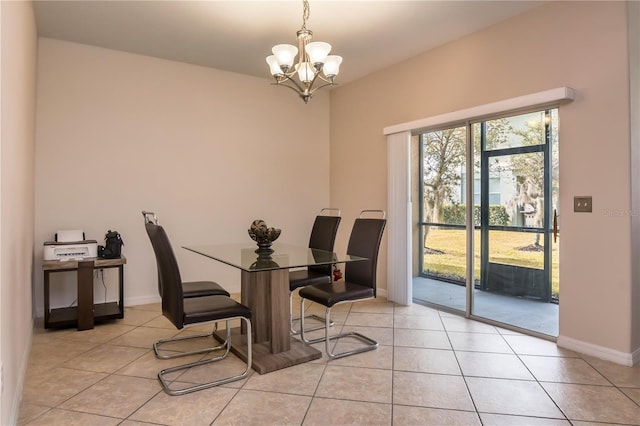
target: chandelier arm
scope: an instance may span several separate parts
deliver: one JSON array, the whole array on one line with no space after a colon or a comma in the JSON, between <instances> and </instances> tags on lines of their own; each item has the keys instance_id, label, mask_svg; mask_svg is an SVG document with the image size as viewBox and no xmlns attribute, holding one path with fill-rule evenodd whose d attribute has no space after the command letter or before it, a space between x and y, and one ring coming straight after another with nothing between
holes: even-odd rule
<instances>
[{"instance_id":1,"label":"chandelier arm","mask_svg":"<svg viewBox=\"0 0 640 426\"><path fill-rule=\"evenodd\" d=\"M304 92L305 88L300 85L296 80L292 78L293 75L292 73L292 76L288 76L285 79L278 81L277 85L278 84L282 85L285 87L289 87L293 89L293 87L292 86L288 86L283 83L288 82L289 82L295 85L295 88L300 92Z\"/></svg>"},{"instance_id":2,"label":"chandelier arm","mask_svg":"<svg viewBox=\"0 0 640 426\"><path fill-rule=\"evenodd\" d=\"M321 88L334 84L333 81L327 79L322 76L320 70L318 70L314 73L314 77L308 86L309 93L312 93ZM313 86L318 79L322 81L326 83L319 86L320 87L313 88Z\"/></svg>"},{"instance_id":3,"label":"chandelier arm","mask_svg":"<svg viewBox=\"0 0 640 426\"><path fill-rule=\"evenodd\" d=\"M285 78L276 81L275 85L280 85L291 89L298 92L299 94L303 94L306 90L309 94L313 94L317 90L330 85L335 85L336 83L323 77L320 72L315 73L314 78L306 88L301 86L293 77L295 74L295 72L290 74L285 74ZM318 79L325 83L315 88L313 86ZM288 83L292 85L284 84Z\"/></svg>"},{"instance_id":4,"label":"chandelier arm","mask_svg":"<svg viewBox=\"0 0 640 426\"><path fill-rule=\"evenodd\" d=\"M291 69L294 71L286 72L282 73L283 77L281 77L282 80L286 80L291 79L297 74L297 71L295 71L295 67L291 67Z\"/></svg>"},{"instance_id":5,"label":"chandelier arm","mask_svg":"<svg viewBox=\"0 0 640 426\"><path fill-rule=\"evenodd\" d=\"M336 85L336 83L328 82L324 84L315 88L311 89L310 89L309 93L312 94L317 90L323 88L327 86Z\"/></svg>"},{"instance_id":6,"label":"chandelier arm","mask_svg":"<svg viewBox=\"0 0 640 426\"><path fill-rule=\"evenodd\" d=\"M318 70L314 70L314 74L313 78L308 85L309 90L311 90L311 89L319 76L320 76L320 71Z\"/></svg>"},{"instance_id":7,"label":"chandelier arm","mask_svg":"<svg viewBox=\"0 0 640 426\"><path fill-rule=\"evenodd\" d=\"M285 80L281 82L271 83L275 85L288 88L294 91L298 94L300 95L304 93L304 89L300 88L300 86L293 80ZM290 85L286 84L287 82L295 84L295 86Z\"/></svg>"},{"instance_id":8,"label":"chandelier arm","mask_svg":"<svg viewBox=\"0 0 640 426\"><path fill-rule=\"evenodd\" d=\"M331 80L324 77L318 73L318 78L326 83L328 83L320 87L324 87L324 86L333 84L335 83Z\"/></svg>"}]
</instances>

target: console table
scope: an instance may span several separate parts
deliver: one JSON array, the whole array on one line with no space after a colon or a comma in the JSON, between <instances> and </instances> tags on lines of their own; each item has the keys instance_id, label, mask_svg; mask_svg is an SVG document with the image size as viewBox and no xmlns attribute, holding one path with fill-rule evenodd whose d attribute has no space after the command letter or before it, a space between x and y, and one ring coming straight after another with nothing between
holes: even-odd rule
<instances>
[{"instance_id":1,"label":"console table","mask_svg":"<svg viewBox=\"0 0 640 426\"><path fill-rule=\"evenodd\" d=\"M92 329L95 322L111 319L120 319L124 317L123 289L124 276L122 272L127 259L122 256L116 259L88 258L82 260L52 261L44 261L42 265L44 273L44 292L45 328L56 328L76 326L78 330ZM50 309L50 274L57 272L66 272L68 271L77 271L77 306ZM94 270L104 269L119 268L119 302L94 303L93 278Z\"/></svg>"}]
</instances>

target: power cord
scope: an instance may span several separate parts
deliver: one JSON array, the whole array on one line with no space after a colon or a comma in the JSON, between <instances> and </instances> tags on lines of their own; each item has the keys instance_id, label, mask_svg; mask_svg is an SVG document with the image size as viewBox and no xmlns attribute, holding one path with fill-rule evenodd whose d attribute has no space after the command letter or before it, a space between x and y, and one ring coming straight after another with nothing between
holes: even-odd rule
<instances>
[{"instance_id":1,"label":"power cord","mask_svg":"<svg viewBox=\"0 0 640 426\"><path fill-rule=\"evenodd\" d=\"M104 269L100 269L95 271L96 277L97 278L99 279L101 283L104 288L104 301L106 304L107 300L107 290L108 290L104 280ZM70 303L68 307L72 307L76 305L78 299L76 298Z\"/></svg>"},{"instance_id":2,"label":"power cord","mask_svg":"<svg viewBox=\"0 0 640 426\"><path fill-rule=\"evenodd\" d=\"M99 272L101 279L102 286L104 287L104 293L105 291L104 299L104 303L108 302L107 301L107 286L105 285L104 278L104 269L100 269Z\"/></svg>"}]
</instances>

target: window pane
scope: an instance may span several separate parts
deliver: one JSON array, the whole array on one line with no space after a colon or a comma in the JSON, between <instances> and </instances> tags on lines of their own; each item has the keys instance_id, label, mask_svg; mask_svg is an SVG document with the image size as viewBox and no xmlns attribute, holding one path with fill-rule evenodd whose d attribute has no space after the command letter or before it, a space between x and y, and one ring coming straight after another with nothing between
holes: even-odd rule
<instances>
[{"instance_id":1,"label":"window pane","mask_svg":"<svg viewBox=\"0 0 640 426\"><path fill-rule=\"evenodd\" d=\"M545 114L543 110L538 112L531 113L493 120L486 121L487 135L486 145L485 150L492 150L535 145L540 145L545 143Z\"/></svg>"},{"instance_id":2,"label":"window pane","mask_svg":"<svg viewBox=\"0 0 640 426\"><path fill-rule=\"evenodd\" d=\"M544 177L544 171L543 152L508 155L491 158L489 162L490 183L489 202L489 225L504 226L529 227L539 228L543 226L544 210L544 195L543 191ZM491 182L495 181L492 188Z\"/></svg>"},{"instance_id":3,"label":"window pane","mask_svg":"<svg viewBox=\"0 0 640 426\"><path fill-rule=\"evenodd\" d=\"M466 127L448 129L424 133L421 138L422 142L423 198L423 222L465 225L465 193L464 178L466 155L465 149L466 141Z\"/></svg>"},{"instance_id":4,"label":"window pane","mask_svg":"<svg viewBox=\"0 0 640 426\"><path fill-rule=\"evenodd\" d=\"M489 231L489 262L524 267L539 269L544 269L544 240L542 233L501 231Z\"/></svg>"},{"instance_id":5,"label":"window pane","mask_svg":"<svg viewBox=\"0 0 640 426\"><path fill-rule=\"evenodd\" d=\"M466 279L466 230L432 226L426 226L423 228L425 237L423 250L424 250L423 269L422 274L433 278L440 279L451 282L464 283Z\"/></svg>"}]
</instances>

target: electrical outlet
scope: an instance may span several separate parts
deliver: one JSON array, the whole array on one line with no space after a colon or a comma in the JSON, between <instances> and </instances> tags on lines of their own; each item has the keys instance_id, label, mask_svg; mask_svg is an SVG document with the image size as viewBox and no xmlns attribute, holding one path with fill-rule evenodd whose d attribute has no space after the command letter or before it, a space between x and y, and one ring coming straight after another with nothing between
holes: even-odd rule
<instances>
[{"instance_id":1,"label":"electrical outlet","mask_svg":"<svg viewBox=\"0 0 640 426\"><path fill-rule=\"evenodd\" d=\"M575 196L574 199L574 212L592 212L592 197L590 196Z\"/></svg>"}]
</instances>

